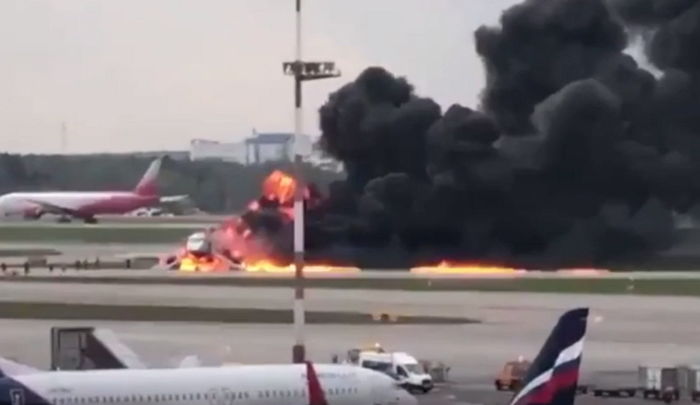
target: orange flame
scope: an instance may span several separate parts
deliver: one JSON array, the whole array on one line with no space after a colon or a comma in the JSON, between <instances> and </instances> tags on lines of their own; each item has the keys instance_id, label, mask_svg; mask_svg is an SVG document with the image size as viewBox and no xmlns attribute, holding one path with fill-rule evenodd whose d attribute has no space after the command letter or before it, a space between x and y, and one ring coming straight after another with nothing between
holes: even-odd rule
<instances>
[{"instance_id":1,"label":"orange flame","mask_svg":"<svg viewBox=\"0 0 700 405\"><path fill-rule=\"evenodd\" d=\"M216 255L206 255L199 257L191 254L187 254L180 260L179 270L183 272L206 272L227 271L228 269L228 264Z\"/></svg>"},{"instance_id":2,"label":"orange flame","mask_svg":"<svg viewBox=\"0 0 700 405\"><path fill-rule=\"evenodd\" d=\"M270 256L264 240L259 240L254 237L254 232L241 217L234 217L219 225L214 231L209 234L212 244L212 250L225 257L232 257L237 262L242 259L246 263L244 267L246 271L272 273L294 273L293 266L279 265L268 259ZM290 221L294 218L292 205L298 185L294 177L279 170L275 170L266 177L261 185L263 199L254 200L249 203L247 208L250 213L274 210L283 215L283 220ZM319 265L305 266L305 272L324 272L358 270L353 268ZM201 272L206 267L206 263L188 259L190 263L187 268L198 268ZM304 189L304 197L307 203L312 200L312 191L309 187ZM181 258L188 256L186 251L177 256ZM278 204L266 204L269 202L275 202Z\"/></svg>"},{"instance_id":3,"label":"orange flame","mask_svg":"<svg viewBox=\"0 0 700 405\"><path fill-rule=\"evenodd\" d=\"M293 201L297 183L293 177L279 170L274 170L264 181L262 187L263 195L267 198L276 200L281 204L286 204Z\"/></svg>"},{"instance_id":4,"label":"orange flame","mask_svg":"<svg viewBox=\"0 0 700 405\"><path fill-rule=\"evenodd\" d=\"M556 271L558 274L576 276L585 276L596 277L604 275L610 272L608 269L592 268L566 268L564 269L560 269Z\"/></svg>"},{"instance_id":5,"label":"orange flame","mask_svg":"<svg viewBox=\"0 0 700 405\"><path fill-rule=\"evenodd\" d=\"M435 266L423 266L415 267L410 269L411 273L432 274L472 274L481 275L504 274L516 274L524 271L524 270L508 267L473 264L465 264L451 263L444 260Z\"/></svg>"},{"instance_id":6,"label":"orange flame","mask_svg":"<svg viewBox=\"0 0 700 405\"><path fill-rule=\"evenodd\" d=\"M295 267L293 264L283 265L275 263L269 260L260 260L253 262L244 264L244 270L248 272L255 273L286 274L295 274ZM303 269L304 273L355 273L361 271L355 267L339 266L316 264L308 264L310 265L305 265Z\"/></svg>"}]
</instances>

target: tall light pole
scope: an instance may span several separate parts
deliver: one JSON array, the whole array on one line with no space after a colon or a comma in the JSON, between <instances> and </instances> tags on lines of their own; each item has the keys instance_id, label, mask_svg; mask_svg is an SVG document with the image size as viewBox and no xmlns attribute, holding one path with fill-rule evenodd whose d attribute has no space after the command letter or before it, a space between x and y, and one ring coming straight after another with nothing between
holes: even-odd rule
<instances>
[{"instance_id":1,"label":"tall light pole","mask_svg":"<svg viewBox=\"0 0 700 405\"><path fill-rule=\"evenodd\" d=\"M67 148L67 144L68 132L66 123L65 121L61 123L60 136L60 144L61 152L62 154L66 154Z\"/></svg>"},{"instance_id":2,"label":"tall light pole","mask_svg":"<svg viewBox=\"0 0 700 405\"><path fill-rule=\"evenodd\" d=\"M306 359L304 337L304 326L305 320L304 299L304 198L305 182L303 176L303 160L301 146L301 137L303 133L302 86L303 81L331 78L340 76L340 72L336 70L334 62L302 62L301 0L295 0L296 6L296 23L295 60L291 62L283 62L284 73L294 77L294 101L295 105L294 126L294 169L297 184L294 197L294 235L293 239L295 274L295 287L293 316L294 320L295 342L292 352L292 358L294 363L303 363Z\"/></svg>"}]
</instances>

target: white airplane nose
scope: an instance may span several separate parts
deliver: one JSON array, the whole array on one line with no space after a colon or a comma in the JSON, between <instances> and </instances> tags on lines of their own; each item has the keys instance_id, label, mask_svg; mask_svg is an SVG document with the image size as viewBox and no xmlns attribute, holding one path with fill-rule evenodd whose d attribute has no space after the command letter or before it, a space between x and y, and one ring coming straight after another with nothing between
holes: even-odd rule
<instances>
[{"instance_id":1,"label":"white airplane nose","mask_svg":"<svg viewBox=\"0 0 700 405\"><path fill-rule=\"evenodd\" d=\"M401 393L401 396L399 402L400 405L418 405L418 401L417 398L408 392L405 391Z\"/></svg>"}]
</instances>

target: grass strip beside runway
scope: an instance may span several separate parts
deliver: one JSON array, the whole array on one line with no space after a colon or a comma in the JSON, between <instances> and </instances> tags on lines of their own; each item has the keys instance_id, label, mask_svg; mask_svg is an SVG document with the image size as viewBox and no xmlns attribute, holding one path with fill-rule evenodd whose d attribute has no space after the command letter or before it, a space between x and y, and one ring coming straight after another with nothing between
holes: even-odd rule
<instances>
[{"instance_id":1,"label":"grass strip beside runway","mask_svg":"<svg viewBox=\"0 0 700 405\"><path fill-rule=\"evenodd\" d=\"M0 257L12 257L45 256L54 256L59 255L62 253L56 249L44 248L14 248L8 249L4 248L0 248Z\"/></svg>"},{"instance_id":2,"label":"grass strip beside runway","mask_svg":"<svg viewBox=\"0 0 700 405\"><path fill-rule=\"evenodd\" d=\"M686 279L663 278L647 279L605 278L553 278L489 279L429 278L342 278L305 278L304 283L307 288L431 291L537 292L546 293L577 293L699 296L700 296L700 278ZM142 284L158 284L192 286L204 285L219 286L292 288L295 280L288 277L218 277L214 275L191 277L164 276L160 277L139 277L135 276L111 277L57 276L1 276L0 281L27 282L82 283L126 285Z\"/></svg>"},{"instance_id":3,"label":"grass strip beside runway","mask_svg":"<svg viewBox=\"0 0 700 405\"><path fill-rule=\"evenodd\" d=\"M0 318L13 319L102 320L106 321L191 322L291 324L293 320L291 310L244 308L214 308L171 306L77 304L37 302L0 302ZM460 317L406 316L394 316L356 312L306 311L306 322L312 324L346 324L368 325L373 324L382 325L405 324L463 324L478 323L478 320Z\"/></svg>"}]
</instances>

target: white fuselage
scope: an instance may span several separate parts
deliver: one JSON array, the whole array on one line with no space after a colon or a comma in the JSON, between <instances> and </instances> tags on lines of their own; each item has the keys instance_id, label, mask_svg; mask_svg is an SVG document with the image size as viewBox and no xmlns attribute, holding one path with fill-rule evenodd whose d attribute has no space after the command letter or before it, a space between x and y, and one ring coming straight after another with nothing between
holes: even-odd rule
<instances>
[{"instance_id":1,"label":"white fuselage","mask_svg":"<svg viewBox=\"0 0 700 405\"><path fill-rule=\"evenodd\" d=\"M208 405L309 405L305 364L291 364L287 365L275 365L166 369L134 369L49 372L16 376L11 378L30 392L22 405L143 405L159 404ZM353 366L333 365L317 365L315 369L329 405L416 405L416 399L396 385L395 381L383 374ZM30 400L37 394L39 399Z\"/></svg>"}]
</instances>

